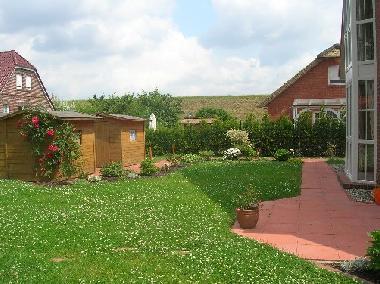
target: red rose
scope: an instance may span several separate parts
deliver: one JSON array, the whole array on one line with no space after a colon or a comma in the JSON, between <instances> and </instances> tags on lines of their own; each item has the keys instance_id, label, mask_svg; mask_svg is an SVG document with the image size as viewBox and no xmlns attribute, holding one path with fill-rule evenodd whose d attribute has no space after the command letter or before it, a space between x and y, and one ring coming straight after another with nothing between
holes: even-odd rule
<instances>
[{"instance_id":1,"label":"red rose","mask_svg":"<svg viewBox=\"0 0 380 284\"><path fill-rule=\"evenodd\" d=\"M53 129L49 129L47 132L47 135L51 137L54 136L55 132Z\"/></svg>"},{"instance_id":2,"label":"red rose","mask_svg":"<svg viewBox=\"0 0 380 284\"><path fill-rule=\"evenodd\" d=\"M39 122L39 118L37 116L33 116L35 117L32 117L32 123L34 124L38 124Z\"/></svg>"},{"instance_id":3,"label":"red rose","mask_svg":"<svg viewBox=\"0 0 380 284\"><path fill-rule=\"evenodd\" d=\"M35 123L34 126L34 128L39 128L39 124L37 123Z\"/></svg>"},{"instance_id":4,"label":"red rose","mask_svg":"<svg viewBox=\"0 0 380 284\"><path fill-rule=\"evenodd\" d=\"M57 152L59 150L58 146L54 145L49 145L48 147L49 151L53 152Z\"/></svg>"},{"instance_id":5,"label":"red rose","mask_svg":"<svg viewBox=\"0 0 380 284\"><path fill-rule=\"evenodd\" d=\"M53 156L53 154L52 153L48 153L47 156L47 158L52 158Z\"/></svg>"}]
</instances>

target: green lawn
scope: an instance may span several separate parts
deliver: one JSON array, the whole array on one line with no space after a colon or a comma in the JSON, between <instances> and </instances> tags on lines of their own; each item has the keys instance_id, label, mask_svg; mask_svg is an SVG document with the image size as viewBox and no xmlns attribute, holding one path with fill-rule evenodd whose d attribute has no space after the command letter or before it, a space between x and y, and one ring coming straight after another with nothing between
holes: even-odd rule
<instances>
[{"instance_id":1,"label":"green lawn","mask_svg":"<svg viewBox=\"0 0 380 284\"><path fill-rule=\"evenodd\" d=\"M245 162L223 163L213 162L190 167L166 177L160 178L92 184L81 182L73 186L58 188L45 188L20 182L0 181L0 282L45 283L111 282L146 283L154 282L163 283L193 282L210 283L352 283L348 278L316 268L312 264L253 241L241 238L229 232L234 219L233 197L252 183L265 190L265 199L293 196L299 194L300 167L284 163L270 162Z\"/></svg>"}]
</instances>

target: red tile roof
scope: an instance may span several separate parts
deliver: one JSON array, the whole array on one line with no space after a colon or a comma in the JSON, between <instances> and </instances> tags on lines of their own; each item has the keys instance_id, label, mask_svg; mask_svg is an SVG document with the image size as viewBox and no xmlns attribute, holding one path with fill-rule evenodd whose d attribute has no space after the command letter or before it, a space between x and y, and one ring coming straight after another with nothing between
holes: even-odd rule
<instances>
[{"instance_id":1,"label":"red tile roof","mask_svg":"<svg viewBox=\"0 0 380 284\"><path fill-rule=\"evenodd\" d=\"M16 67L26 68L31 69L35 71L37 71L35 67L24 58L20 55L14 50L10 51L0 52L0 90L2 89L4 85L8 80L9 76L12 74Z\"/></svg>"}]
</instances>

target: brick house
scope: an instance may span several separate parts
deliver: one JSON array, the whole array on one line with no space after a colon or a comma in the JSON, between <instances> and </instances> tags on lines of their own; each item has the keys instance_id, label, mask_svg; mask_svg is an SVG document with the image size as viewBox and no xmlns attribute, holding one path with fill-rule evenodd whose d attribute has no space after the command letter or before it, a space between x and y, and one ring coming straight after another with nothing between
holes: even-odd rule
<instances>
[{"instance_id":1,"label":"brick house","mask_svg":"<svg viewBox=\"0 0 380 284\"><path fill-rule=\"evenodd\" d=\"M54 109L52 101L51 101L36 68L20 55L15 50L10 51L0 52L0 114L8 113L12 113L27 106L40 107L46 110L52 110Z\"/></svg>"},{"instance_id":2,"label":"brick house","mask_svg":"<svg viewBox=\"0 0 380 284\"><path fill-rule=\"evenodd\" d=\"M348 105L347 112L346 155L345 171L347 175L353 183L359 183L369 185L379 184L380 174L380 149L379 145L380 129L380 117L377 112L380 107L380 100L377 98L380 91L380 65L379 61L380 35L380 1L376 0L344 0L342 34L342 58L341 73L346 77L346 92Z\"/></svg>"},{"instance_id":3,"label":"brick house","mask_svg":"<svg viewBox=\"0 0 380 284\"><path fill-rule=\"evenodd\" d=\"M340 44L335 44L318 55L315 60L308 65L272 94L267 100L263 102L262 106L267 108L269 115L273 118L278 118L285 115L296 120L300 113L307 111L313 112L313 118L317 117L322 107L323 107L328 114L335 117L341 117L341 111L346 107L345 90L345 82L339 77L340 54Z\"/></svg>"}]
</instances>

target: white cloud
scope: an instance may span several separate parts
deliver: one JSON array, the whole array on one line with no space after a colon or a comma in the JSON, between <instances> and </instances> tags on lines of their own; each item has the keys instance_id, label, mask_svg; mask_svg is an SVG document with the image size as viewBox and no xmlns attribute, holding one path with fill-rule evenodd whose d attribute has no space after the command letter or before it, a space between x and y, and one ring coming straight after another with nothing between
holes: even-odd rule
<instances>
[{"instance_id":1,"label":"white cloud","mask_svg":"<svg viewBox=\"0 0 380 284\"><path fill-rule=\"evenodd\" d=\"M300 47L296 55L284 51L292 47L291 41L306 34L303 38L316 37L322 42L318 52L327 47L325 43L337 41L335 27L328 28L335 20L326 19L315 27L315 23L305 20L312 17L318 4L323 11L329 1L238 0L234 1L220 0L212 1L218 12L219 20L209 34L209 40L206 46L195 37L186 37L171 19L174 0L127 1L123 0L105 1L94 1L86 0L79 3L76 12L59 17L59 21L53 21L54 16L50 15L48 24L42 26L40 21L33 23L18 23L17 30L11 33L0 29L0 40L3 44L2 49L16 49L37 67L49 91L63 98L71 98L88 97L94 94L107 94L146 90L157 88L175 95L214 95L264 93L272 91L316 56L314 49ZM290 55L278 65L266 64L267 59L253 52L251 56L235 54L222 55L220 49L234 48L236 41L241 45L254 45L257 50L268 50L267 56L275 56L281 53ZM297 7L304 10L296 21L294 12ZM280 52L272 51L268 44L284 50ZM0 9L0 24L4 19L1 15L10 13ZM314 33L320 28L327 31L308 36L309 32ZM332 11L328 17L335 17ZM37 0L40 4L47 0ZM37 11L35 15L40 16L41 12ZM283 20L290 22L282 25Z\"/></svg>"}]
</instances>

